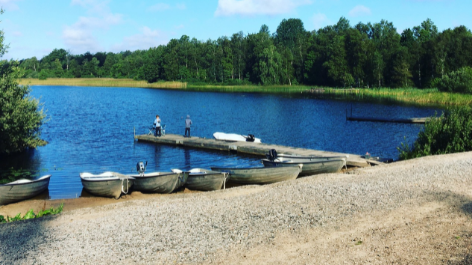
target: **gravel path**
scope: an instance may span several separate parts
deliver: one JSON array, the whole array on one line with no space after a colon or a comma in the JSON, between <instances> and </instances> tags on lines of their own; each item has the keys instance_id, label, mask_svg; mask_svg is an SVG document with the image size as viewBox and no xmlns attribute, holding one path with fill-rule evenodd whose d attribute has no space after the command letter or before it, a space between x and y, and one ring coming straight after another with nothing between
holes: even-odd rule
<instances>
[{"instance_id":1,"label":"gravel path","mask_svg":"<svg viewBox=\"0 0 472 265\"><path fill-rule=\"evenodd\" d=\"M51 217L0 225L0 264L107 264L122 262L143 264L196 263L243 264L279 264L362 263L383 264L387 263L438 264L472 264L472 228L470 224L472 213L472 153L464 153L429 157L352 171L347 174L325 174L264 186L247 186L212 192L173 194L150 199L126 201L108 205L74 210Z\"/></svg>"}]
</instances>

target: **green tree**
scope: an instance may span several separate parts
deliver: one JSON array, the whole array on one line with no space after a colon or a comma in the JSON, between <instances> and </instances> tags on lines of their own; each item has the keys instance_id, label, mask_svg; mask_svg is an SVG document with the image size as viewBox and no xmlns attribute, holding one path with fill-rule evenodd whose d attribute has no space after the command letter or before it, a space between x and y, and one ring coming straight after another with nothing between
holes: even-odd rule
<instances>
[{"instance_id":1,"label":"green tree","mask_svg":"<svg viewBox=\"0 0 472 265\"><path fill-rule=\"evenodd\" d=\"M28 148L35 148L47 143L40 139L40 130L45 115L42 110L37 110L40 105L38 100L34 99L29 96L30 89L26 86L19 86L17 81L23 74L22 69L18 67L18 63L14 62L10 64L10 67L0 76L0 154L8 154L16 152L20 152ZM7 50L8 46L4 44L4 32L0 30L0 56L3 56ZM0 9L0 14L4 12Z\"/></svg>"},{"instance_id":2,"label":"green tree","mask_svg":"<svg viewBox=\"0 0 472 265\"><path fill-rule=\"evenodd\" d=\"M59 59L56 59L53 63L54 67L53 68L53 72L55 77L62 77L64 72L62 66L61 61L60 63Z\"/></svg>"}]
</instances>

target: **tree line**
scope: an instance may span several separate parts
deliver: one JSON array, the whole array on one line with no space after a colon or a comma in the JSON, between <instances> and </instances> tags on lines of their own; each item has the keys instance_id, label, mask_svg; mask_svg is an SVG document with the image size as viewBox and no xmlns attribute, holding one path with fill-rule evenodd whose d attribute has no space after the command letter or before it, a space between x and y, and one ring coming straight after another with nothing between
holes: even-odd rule
<instances>
[{"instance_id":1,"label":"tree line","mask_svg":"<svg viewBox=\"0 0 472 265\"><path fill-rule=\"evenodd\" d=\"M283 19L274 33L270 33L268 26L262 25L258 33L244 34L240 32L213 40L201 41L184 35L179 39L171 39L168 44L150 48L146 50L126 51L117 53L107 52L87 53L75 55L63 49L55 49L48 55L39 60L35 57L19 61L19 67L25 69L23 78L88 78L92 77L129 78L151 82L162 81L183 81L195 83L282 85L302 84L306 85L340 87L408 87L427 88L433 86L450 73L459 71L463 68L472 66L472 32L464 26L460 26L440 32L429 18L420 25L406 29L400 34L391 22L382 20L378 23L359 23L353 26L342 16L337 23L314 31L306 31L301 19Z\"/></svg>"}]
</instances>

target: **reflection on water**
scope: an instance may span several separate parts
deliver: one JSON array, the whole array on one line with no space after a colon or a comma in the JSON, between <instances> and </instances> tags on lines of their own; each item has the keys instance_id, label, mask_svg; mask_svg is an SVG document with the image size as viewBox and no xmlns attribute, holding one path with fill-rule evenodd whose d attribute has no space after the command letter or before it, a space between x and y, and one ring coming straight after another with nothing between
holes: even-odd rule
<instances>
[{"instance_id":1,"label":"reflection on water","mask_svg":"<svg viewBox=\"0 0 472 265\"><path fill-rule=\"evenodd\" d=\"M147 171L169 171L172 167L187 170L195 167L208 168L213 166L238 167L261 166L259 157L239 155L223 151L207 151L137 142L133 141L133 129L138 134L146 134L157 113L166 127L166 133L184 134L186 115L190 115L193 123L192 136L211 138L214 132L253 134L265 143L357 154L369 153L375 156L398 158L396 147L406 138L411 145L423 125L362 122L349 122L345 120L346 110L352 108L355 115L400 118L432 116L437 109L367 103L324 100L297 95L272 95L252 93L219 93L127 88L32 86L32 95L40 99L47 111L49 121L43 125L42 136L49 144L18 156L11 156L0 159L0 176L5 177L5 170L12 168L16 170L23 169L33 172L35 176L52 174L48 195L53 199L78 197L83 195L79 172L87 172L98 174L107 171L115 171L125 174L135 173L137 161L148 161Z\"/></svg>"}]
</instances>

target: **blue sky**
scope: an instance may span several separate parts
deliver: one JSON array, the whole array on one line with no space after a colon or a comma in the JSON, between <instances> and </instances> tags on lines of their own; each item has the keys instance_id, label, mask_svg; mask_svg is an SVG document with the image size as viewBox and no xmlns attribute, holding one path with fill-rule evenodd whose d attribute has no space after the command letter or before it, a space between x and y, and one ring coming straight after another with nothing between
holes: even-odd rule
<instances>
[{"instance_id":1,"label":"blue sky","mask_svg":"<svg viewBox=\"0 0 472 265\"><path fill-rule=\"evenodd\" d=\"M204 41L210 39L214 40L222 36L230 36L234 33L241 31L246 34L258 32L262 24L268 25L270 32L275 32L282 19L299 18L304 23L305 29L311 31L337 22L341 16L346 17L352 25L362 22L376 23L383 19L393 23L399 32L418 25L429 17L440 31L462 25L471 28L472 17L470 13L472 9L472 1L468 0L283 0L187 0L170 1L160 0L155 1L139 0L128 1L116 0L0 0L0 5L6 12L0 16L0 28L5 32L5 42L11 46L3 59L22 59L36 56L39 60L56 48L68 49L72 54L93 53L100 51L109 52L118 52L126 50L146 49L167 43L171 38L179 38L184 34Z\"/></svg>"}]
</instances>

